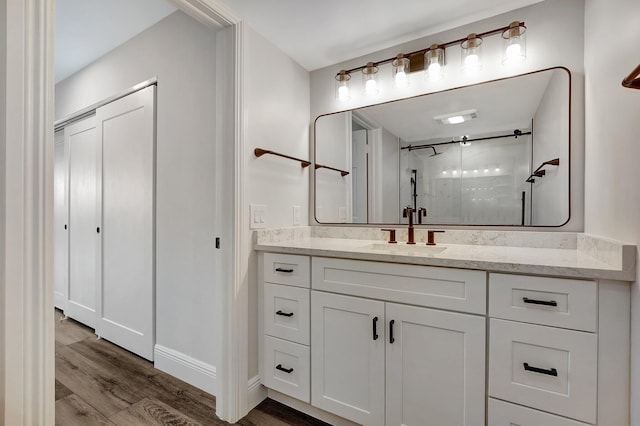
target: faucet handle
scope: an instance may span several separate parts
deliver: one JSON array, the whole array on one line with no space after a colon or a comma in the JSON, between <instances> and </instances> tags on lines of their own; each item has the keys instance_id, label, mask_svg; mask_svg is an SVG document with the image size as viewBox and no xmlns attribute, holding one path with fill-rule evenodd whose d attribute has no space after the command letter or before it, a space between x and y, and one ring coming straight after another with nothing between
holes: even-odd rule
<instances>
[{"instance_id":1,"label":"faucet handle","mask_svg":"<svg viewBox=\"0 0 640 426\"><path fill-rule=\"evenodd\" d=\"M391 244L395 244L397 243L396 238L396 230L394 229L381 229L381 231L384 231L389 232L389 239L388 243Z\"/></svg>"},{"instance_id":2,"label":"faucet handle","mask_svg":"<svg viewBox=\"0 0 640 426\"><path fill-rule=\"evenodd\" d=\"M427 241L426 245L436 245L434 237L434 233L443 233L446 231L442 230L428 230L427 233Z\"/></svg>"},{"instance_id":3,"label":"faucet handle","mask_svg":"<svg viewBox=\"0 0 640 426\"><path fill-rule=\"evenodd\" d=\"M414 211L412 207L408 206L403 209L403 217L406 218L410 216Z\"/></svg>"}]
</instances>

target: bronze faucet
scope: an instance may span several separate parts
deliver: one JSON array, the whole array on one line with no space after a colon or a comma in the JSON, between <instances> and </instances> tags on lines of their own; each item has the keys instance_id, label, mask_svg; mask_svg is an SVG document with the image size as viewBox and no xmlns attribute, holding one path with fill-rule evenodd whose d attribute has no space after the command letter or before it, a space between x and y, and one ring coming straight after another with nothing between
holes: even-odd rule
<instances>
[{"instance_id":1,"label":"bronze faucet","mask_svg":"<svg viewBox=\"0 0 640 426\"><path fill-rule=\"evenodd\" d=\"M446 231L442 230L429 230L427 231L428 239L426 245L436 245L434 235L434 233L443 233Z\"/></svg>"},{"instance_id":2,"label":"bronze faucet","mask_svg":"<svg viewBox=\"0 0 640 426\"><path fill-rule=\"evenodd\" d=\"M422 207L419 207L417 210L417 214L418 224L422 224L422 218L427 216L427 212L426 208Z\"/></svg>"},{"instance_id":3,"label":"bronze faucet","mask_svg":"<svg viewBox=\"0 0 640 426\"><path fill-rule=\"evenodd\" d=\"M408 227L408 237L407 244L411 245L415 244L414 238L414 234L413 215L414 209L410 207L405 207L403 210L403 216L404 218L408 218L409 222Z\"/></svg>"}]
</instances>

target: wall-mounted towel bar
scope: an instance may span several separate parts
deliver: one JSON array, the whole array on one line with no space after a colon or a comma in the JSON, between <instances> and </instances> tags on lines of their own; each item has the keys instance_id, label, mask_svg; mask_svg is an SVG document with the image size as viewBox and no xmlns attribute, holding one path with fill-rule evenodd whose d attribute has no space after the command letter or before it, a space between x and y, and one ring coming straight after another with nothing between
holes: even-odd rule
<instances>
[{"instance_id":1,"label":"wall-mounted towel bar","mask_svg":"<svg viewBox=\"0 0 640 426\"><path fill-rule=\"evenodd\" d=\"M296 161L301 163L301 168L305 168L311 165L311 162L283 154L275 152L276 151L267 150L260 148L255 148L254 153L256 157L260 157L266 154L269 154L285 158Z\"/></svg>"},{"instance_id":2,"label":"wall-mounted towel bar","mask_svg":"<svg viewBox=\"0 0 640 426\"><path fill-rule=\"evenodd\" d=\"M623 78L622 84L624 87L636 89L640 89L640 65L638 65L624 80Z\"/></svg>"},{"instance_id":3,"label":"wall-mounted towel bar","mask_svg":"<svg viewBox=\"0 0 640 426\"><path fill-rule=\"evenodd\" d=\"M526 181L528 183L534 183L535 181L534 177L543 177L546 173L546 171L542 168L547 165L559 166L560 162L559 158L558 158L543 162L529 177Z\"/></svg>"},{"instance_id":4,"label":"wall-mounted towel bar","mask_svg":"<svg viewBox=\"0 0 640 426\"><path fill-rule=\"evenodd\" d=\"M315 166L316 171L318 169L323 168L335 171L340 173L342 177L343 177L349 174L349 172L335 168L319 164L316 163Z\"/></svg>"}]
</instances>

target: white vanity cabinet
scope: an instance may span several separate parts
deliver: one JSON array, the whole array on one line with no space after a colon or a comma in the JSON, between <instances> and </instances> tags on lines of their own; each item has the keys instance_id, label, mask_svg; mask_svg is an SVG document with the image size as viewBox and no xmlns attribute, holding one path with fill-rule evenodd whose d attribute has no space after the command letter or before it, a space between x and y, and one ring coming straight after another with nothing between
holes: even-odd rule
<instances>
[{"instance_id":1,"label":"white vanity cabinet","mask_svg":"<svg viewBox=\"0 0 640 426\"><path fill-rule=\"evenodd\" d=\"M312 291L311 303L312 365L312 405L356 422L369 425L384 425L385 401L385 302L355 297Z\"/></svg>"},{"instance_id":2,"label":"white vanity cabinet","mask_svg":"<svg viewBox=\"0 0 640 426\"><path fill-rule=\"evenodd\" d=\"M261 344L261 371L262 383L267 387L305 402L310 403L310 358L309 339L310 303L309 298L310 276L309 267L311 258L304 256L286 255L266 253L261 256L261 274L263 282L260 289L262 296L262 327L264 334Z\"/></svg>"},{"instance_id":3,"label":"white vanity cabinet","mask_svg":"<svg viewBox=\"0 0 640 426\"><path fill-rule=\"evenodd\" d=\"M629 424L630 284L624 281L559 278L363 260L265 253L260 256L262 264L262 381L269 388L311 404L295 407L320 416L327 412L362 425L415 425L564 426Z\"/></svg>"},{"instance_id":4,"label":"white vanity cabinet","mask_svg":"<svg viewBox=\"0 0 640 426\"><path fill-rule=\"evenodd\" d=\"M489 277L489 323L488 424L492 426L518 424L523 426L541 424L557 425L598 424L603 425L628 424L628 373L629 351L628 341L629 319L628 284L619 282L583 280L491 273Z\"/></svg>"},{"instance_id":5,"label":"white vanity cabinet","mask_svg":"<svg viewBox=\"0 0 640 426\"><path fill-rule=\"evenodd\" d=\"M484 417L485 321L482 317L315 291L311 294L312 312L312 405L365 425L399 425L444 424L467 425L475 424L475 419Z\"/></svg>"},{"instance_id":6,"label":"white vanity cabinet","mask_svg":"<svg viewBox=\"0 0 640 426\"><path fill-rule=\"evenodd\" d=\"M486 273L482 271L436 268L420 266L315 257L312 261L311 327L312 343L312 405L365 425L475 425L479 418L484 419L485 395L485 317ZM482 315L446 311L432 308L456 309Z\"/></svg>"}]
</instances>

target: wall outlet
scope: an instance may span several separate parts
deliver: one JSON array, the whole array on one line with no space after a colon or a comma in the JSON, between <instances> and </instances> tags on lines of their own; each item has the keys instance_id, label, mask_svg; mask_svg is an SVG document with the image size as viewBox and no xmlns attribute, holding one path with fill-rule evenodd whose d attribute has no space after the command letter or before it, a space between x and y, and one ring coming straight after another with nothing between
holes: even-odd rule
<instances>
[{"instance_id":1,"label":"wall outlet","mask_svg":"<svg viewBox=\"0 0 640 426\"><path fill-rule=\"evenodd\" d=\"M263 205L251 204L250 207L250 229L258 229L266 227L266 222L267 206Z\"/></svg>"}]
</instances>

